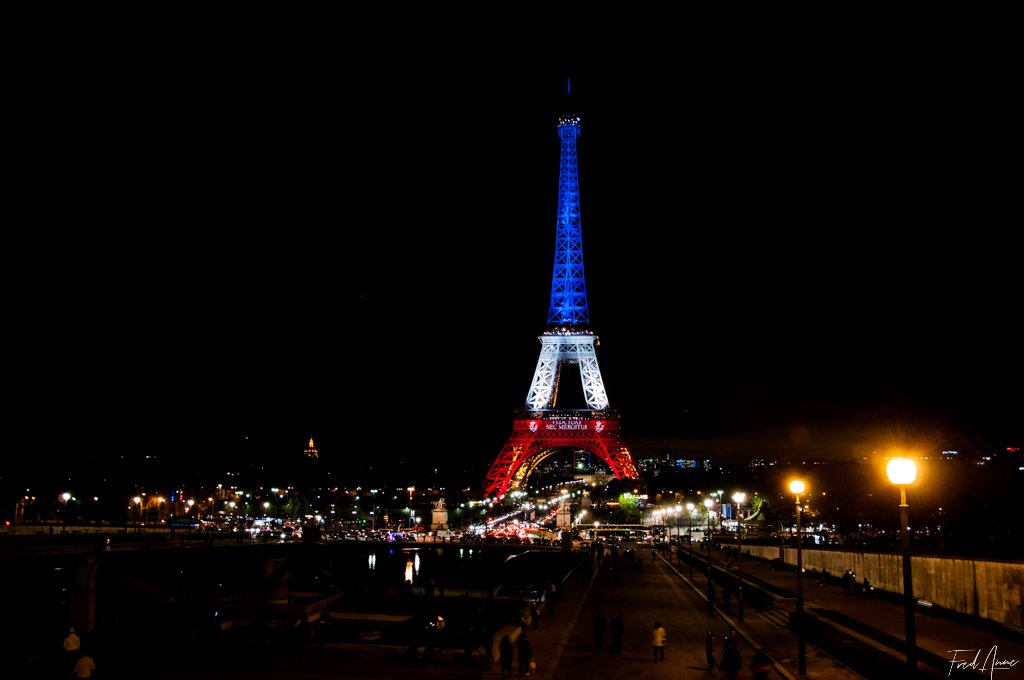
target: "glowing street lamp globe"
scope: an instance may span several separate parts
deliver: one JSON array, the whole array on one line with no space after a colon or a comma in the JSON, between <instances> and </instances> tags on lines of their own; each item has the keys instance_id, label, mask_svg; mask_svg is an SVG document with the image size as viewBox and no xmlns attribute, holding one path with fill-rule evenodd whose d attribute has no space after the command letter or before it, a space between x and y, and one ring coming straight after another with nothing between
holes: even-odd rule
<instances>
[{"instance_id":1,"label":"glowing street lamp globe","mask_svg":"<svg viewBox=\"0 0 1024 680\"><path fill-rule=\"evenodd\" d=\"M798 495L803 493L805 491L806 487L805 483L801 480L794 480L789 483L789 488L791 492Z\"/></svg>"},{"instance_id":2,"label":"glowing street lamp globe","mask_svg":"<svg viewBox=\"0 0 1024 680\"><path fill-rule=\"evenodd\" d=\"M891 483L898 485L904 485L914 483L917 471L915 461L905 458L894 458L887 463L886 472Z\"/></svg>"}]
</instances>

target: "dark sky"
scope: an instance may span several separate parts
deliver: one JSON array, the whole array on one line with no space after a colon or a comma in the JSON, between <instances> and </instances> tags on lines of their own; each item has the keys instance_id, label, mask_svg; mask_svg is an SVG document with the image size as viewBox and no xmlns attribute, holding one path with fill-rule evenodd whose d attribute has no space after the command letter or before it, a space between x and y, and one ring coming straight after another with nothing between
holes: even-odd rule
<instances>
[{"instance_id":1,"label":"dark sky","mask_svg":"<svg viewBox=\"0 0 1024 680\"><path fill-rule=\"evenodd\" d=\"M501 44L381 42L372 50L338 41L140 34L130 39L42 43L15 84L19 211L9 212L6 256L9 416L3 425L8 445L27 466L71 456L153 451L206 465L244 440L272 459L295 455L312 433L326 456L341 463L385 453L490 464L510 431L512 411L523 406L539 351L550 291L558 175L557 115L570 109L583 117L579 146L584 242L592 327L602 340L598 354L612 406L621 410L626 441L640 454L844 456L897 439L934 443L959 435L1022 444L1019 244L1019 113L997 45L932 52L905 47L831 47L822 39L813 53L767 40L632 52L555 49L529 60Z\"/></svg>"}]
</instances>

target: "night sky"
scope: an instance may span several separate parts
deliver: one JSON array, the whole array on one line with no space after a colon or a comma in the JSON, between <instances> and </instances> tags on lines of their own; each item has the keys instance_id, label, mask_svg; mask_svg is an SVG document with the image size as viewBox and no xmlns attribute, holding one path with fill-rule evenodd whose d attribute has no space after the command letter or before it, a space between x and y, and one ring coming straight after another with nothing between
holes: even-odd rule
<instances>
[{"instance_id":1,"label":"night sky","mask_svg":"<svg viewBox=\"0 0 1024 680\"><path fill-rule=\"evenodd\" d=\"M570 110L582 116L579 161L591 329L601 338L598 356L612 406L622 413L624 437L635 453L722 457L849 457L898 442L937 449L966 441L1024 445L1019 274L1019 117L997 47L939 55L907 49L805 52L767 42L641 53L556 51L527 60L483 40L439 49L397 40L370 51L340 41L197 38L193 41L141 34L129 40L84 42L81 50L40 49L15 87L19 211L9 211L5 259L8 412L3 425L7 471L49 468L85 455L99 462L150 452L213 468L238 451L274 462L298 455L312 434L325 458L341 468L356 460L402 456L489 466L510 432L513 410L523 407L545 327L553 257L558 175L557 115Z\"/></svg>"}]
</instances>

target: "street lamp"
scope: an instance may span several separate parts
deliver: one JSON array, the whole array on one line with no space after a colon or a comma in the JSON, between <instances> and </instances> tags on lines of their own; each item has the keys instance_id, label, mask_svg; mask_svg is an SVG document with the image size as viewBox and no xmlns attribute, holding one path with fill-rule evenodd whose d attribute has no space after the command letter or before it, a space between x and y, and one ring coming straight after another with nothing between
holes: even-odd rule
<instances>
[{"instance_id":1,"label":"street lamp","mask_svg":"<svg viewBox=\"0 0 1024 680\"><path fill-rule=\"evenodd\" d=\"M738 541L737 545L738 549L737 563L738 581L738 621L742 623L744 619L743 580L742 562L743 558L742 547L742 535L743 529L741 511L742 505L746 498L746 494L742 492L736 492L732 498L737 503L737 537Z\"/></svg>"},{"instance_id":2,"label":"street lamp","mask_svg":"<svg viewBox=\"0 0 1024 680\"><path fill-rule=\"evenodd\" d=\"M805 642L803 622L802 540L801 529L801 509L800 496L806 489L805 483L801 480L794 480L789 483L789 488L796 498L797 566L797 600L796 604L798 643L798 671L800 675L806 675L806 663Z\"/></svg>"},{"instance_id":3,"label":"street lamp","mask_svg":"<svg viewBox=\"0 0 1024 680\"><path fill-rule=\"evenodd\" d=\"M137 508L137 514L136 533L139 529L139 524L141 524L142 516L142 508L141 504L142 500L140 496L136 496L131 500L136 504Z\"/></svg>"},{"instance_id":4,"label":"street lamp","mask_svg":"<svg viewBox=\"0 0 1024 680\"><path fill-rule=\"evenodd\" d=\"M689 576L692 581L693 575L693 562L692 537L693 512L695 508L695 504L692 502L687 502L686 507L688 514L688 539L690 556L689 565Z\"/></svg>"},{"instance_id":5,"label":"street lamp","mask_svg":"<svg viewBox=\"0 0 1024 680\"><path fill-rule=\"evenodd\" d=\"M371 489L371 496L372 500L371 505L372 505L371 514L371 530L375 532L376 530L376 503L375 498L377 491L376 489Z\"/></svg>"},{"instance_id":6,"label":"street lamp","mask_svg":"<svg viewBox=\"0 0 1024 680\"><path fill-rule=\"evenodd\" d=\"M712 582L711 544L709 537L704 541L707 551L706 560L707 558L707 586L708 604L709 612L714 613L714 598ZM711 535L711 515L714 502L711 498L705 498L704 503L707 512L708 532L708 537Z\"/></svg>"},{"instance_id":7,"label":"street lamp","mask_svg":"<svg viewBox=\"0 0 1024 680\"><path fill-rule=\"evenodd\" d=\"M909 525L906 485L914 483L916 476L916 466L913 460L903 458L894 458L887 463L887 475L891 483L900 486L900 519L902 538L902 552L903 582L905 606L905 625L906 663L912 675L917 673L916 634L914 616L914 603L912 582Z\"/></svg>"},{"instance_id":8,"label":"street lamp","mask_svg":"<svg viewBox=\"0 0 1024 680\"><path fill-rule=\"evenodd\" d=\"M676 533L675 546L677 567L681 564L682 552L680 542L680 514L682 510L681 504L677 504L672 510L675 517Z\"/></svg>"}]
</instances>

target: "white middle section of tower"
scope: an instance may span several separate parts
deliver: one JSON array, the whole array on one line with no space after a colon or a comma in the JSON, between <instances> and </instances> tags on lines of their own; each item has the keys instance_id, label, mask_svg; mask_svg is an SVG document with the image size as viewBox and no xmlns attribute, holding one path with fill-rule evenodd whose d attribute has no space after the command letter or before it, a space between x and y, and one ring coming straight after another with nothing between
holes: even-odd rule
<instances>
[{"instance_id":1,"label":"white middle section of tower","mask_svg":"<svg viewBox=\"0 0 1024 680\"><path fill-rule=\"evenodd\" d=\"M533 381L527 397L527 407L532 410L541 410L555 407L558 373L560 365L569 364L578 364L581 375L581 380L587 405L591 410L603 410L608 408L608 400L595 352L595 344L597 337L591 334L551 334L539 336L542 346Z\"/></svg>"}]
</instances>

